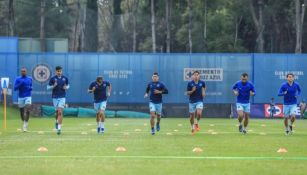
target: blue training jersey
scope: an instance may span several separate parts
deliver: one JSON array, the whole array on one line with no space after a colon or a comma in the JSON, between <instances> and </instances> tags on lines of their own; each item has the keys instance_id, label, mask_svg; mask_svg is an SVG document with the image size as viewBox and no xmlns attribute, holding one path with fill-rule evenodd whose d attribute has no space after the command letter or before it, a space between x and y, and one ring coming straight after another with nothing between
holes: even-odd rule
<instances>
[{"instance_id":1,"label":"blue training jersey","mask_svg":"<svg viewBox=\"0 0 307 175\"><path fill-rule=\"evenodd\" d=\"M94 101L95 103L99 103L107 100L107 87L110 87L110 83L107 81L103 81L100 85L95 81L96 82L92 82L89 87L89 91L90 89L91 91L94 86L96 88L93 94L94 94Z\"/></svg>"},{"instance_id":2,"label":"blue training jersey","mask_svg":"<svg viewBox=\"0 0 307 175\"><path fill-rule=\"evenodd\" d=\"M278 93L278 96L284 96L284 105L290 105L297 104L297 95L298 97L301 93L301 90L299 84L294 82L293 83L291 86L288 82L286 82L281 85L281 86ZM285 94L283 93L288 92Z\"/></svg>"},{"instance_id":3,"label":"blue training jersey","mask_svg":"<svg viewBox=\"0 0 307 175\"><path fill-rule=\"evenodd\" d=\"M63 76L63 75L59 77L56 75L52 77L51 78L49 81L49 86L53 86L56 82L57 84L52 90L52 98L65 98L66 96L66 90L64 88L65 84L68 88L69 86L69 82L67 77Z\"/></svg>"},{"instance_id":4,"label":"blue training jersey","mask_svg":"<svg viewBox=\"0 0 307 175\"><path fill-rule=\"evenodd\" d=\"M28 76L22 76L18 77L15 81L14 86L14 91L18 91L18 97L21 98L27 97L31 97L32 85L32 78Z\"/></svg>"},{"instance_id":5,"label":"blue training jersey","mask_svg":"<svg viewBox=\"0 0 307 175\"><path fill-rule=\"evenodd\" d=\"M193 80L189 82L187 86L187 91L191 91L193 87L196 87L196 91L195 91L191 94L190 94L189 98L189 102L192 103L203 102L203 97L202 92L203 88L206 88L206 85L204 81L200 80L196 84Z\"/></svg>"},{"instance_id":6,"label":"blue training jersey","mask_svg":"<svg viewBox=\"0 0 307 175\"><path fill-rule=\"evenodd\" d=\"M150 102L157 104L162 103L162 95L163 94L168 94L168 90L164 84L158 81L159 82L152 82L148 83L146 90L146 93L149 93L150 91ZM156 90L162 91L162 93L156 94L153 92Z\"/></svg>"},{"instance_id":7,"label":"blue training jersey","mask_svg":"<svg viewBox=\"0 0 307 175\"><path fill-rule=\"evenodd\" d=\"M250 91L251 91L255 93L256 93L255 90L254 85L252 83L248 81L244 83L242 81L238 81L238 82L234 84L232 89L238 91L239 95L237 97L237 103L244 103L242 104L251 103L249 102L250 98Z\"/></svg>"}]
</instances>

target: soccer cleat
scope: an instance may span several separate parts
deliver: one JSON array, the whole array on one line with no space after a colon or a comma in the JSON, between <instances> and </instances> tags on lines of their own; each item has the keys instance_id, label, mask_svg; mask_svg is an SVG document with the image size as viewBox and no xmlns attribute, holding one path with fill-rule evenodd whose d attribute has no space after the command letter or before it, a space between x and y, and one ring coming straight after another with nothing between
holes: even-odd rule
<instances>
[{"instance_id":1,"label":"soccer cleat","mask_svg":"<svg viewBox=\"0 0 307 175\"><path fill-rule=\"evenodd\" d=\"M58 130L58 123L56 121L55 125L55 129Z\"/></svg>"},{"instance_id":2,"label":"soccer cleat","mask_svg":"<svg viewBox=\"0 0 307 175\"><path fill-rule=\"evenodd\" d=\"M243 130L242 131L243 134L247 134L247 132L245 129Z\"/></svg>"},{"instance_id":3,"label":"soccer cleat","mask_svg":"<svg viewBox=\"0 0 307 175\"><path fill-rule=\"evenodd\" d=\"M23 132L27 132L27 128L25 127L23 127Z\"/></svg>"},{"instance_id":4,"label":"soccer cleat","mask_svg":"<svg viewBox=\"0 0 307 175\"><path fill-rule=\"evenodd\" d=\"M289 131L287 131L289 130L285 131L285 135L289 135Z\"/></svg>"},{"instance_id":5,"label":"soccer cleat","mask_svg":"<svg viewBox=\"0 0 307 175\"><path fill-rule=\"evenodd\" d=\"M157 122L156 127L157 132L161 131L160 130L160 124L158 123Z\"/></svg>"},{"instance_id":6,"label":"soccer cleat","mask_svg":"<svg viewBox=\"0 0 307 175\"><path fill-rule=\"evenodd\" d=\"M292 133L293 129L293 126L291 125L289 125L290 132Z\"/></svg>"},{"instance_id":7,"label":"soccer cleat","mask_svg":"<svg viewBox=\"0 0 307 175\"><path fill-rule=\"evenodd\" d=\"M61 134L61 130L57 130L57 135L60 135Z\"/></svg>"},{"instance_id":8,"label":"soccer cleat","mask_svg":"<svg viewBox=\"0 0 307 175\"><path fill-rule=\"evenodd\" d=\"M156 129L152 128L151 133L153 135L155 135L155 130Z\"/></svg>"},{"instance_id":9,"label":"soccer cleat","mask_svg":"<svg viewBox=\"0 0 307 175\"><path fill-rule=\"evenodd\" d=\"M239 125L239 132L243 132L243 129L242 125Z\"/></svg>"},{"instance_id":10,"label":"soccer cleat","mask_svg":"<svg viewBox=\"0 0 307 175\"><path fill-rule=\"evenodd\" d=\"M104 128L101 128L101 133L103 134L105 130Z\"/></svg>"},{"instance_id":11,"label":"soccer cleat","mask_svg":"<svg viewBox=\"0 0 307 175\"><path fill-rule=\"evenodd\" d=\"M97 128L97 132L99 135L100 131L100 127Z\"/></svg>"},{"instance_id":12,"label":"soccer cleat","mask_svg":"<svg viewBox=\"0 0 307 175\"><path fill-rule=\"evenodd\" d=\"M195 130L193 128L191 131L192 136L196 135L195 134Z\"/></svg>"},{"instance_id":13,"label":"soccer cleat","mask_svg":"<svg viewBox=\"0 0 307 175\"><path fill-rule=\"evenodd\" d=\"M195 129L196 131L200 131L199 125L197 124L195 124Z\"/></svg>"}]
</instances>

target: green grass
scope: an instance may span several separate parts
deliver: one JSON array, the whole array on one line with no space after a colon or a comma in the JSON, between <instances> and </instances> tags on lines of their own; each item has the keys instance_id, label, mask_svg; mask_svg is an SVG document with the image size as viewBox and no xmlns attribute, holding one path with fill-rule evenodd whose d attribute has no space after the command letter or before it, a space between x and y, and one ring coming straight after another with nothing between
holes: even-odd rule
<instances>
[{"instance_id":1,"label":"green grass","mask_svg":"<svg viewBox=\"0 0 307 175\"><path fill-rule=\"evenodd\" d=\"M192 137L188 119L162 119L162 130L154 136L150 136L149 119L106 119L106 134L97 136L95 118L64 118L63 134L59 136L53 131L54 119L42 118L31 118L29 126L29 132L23 133L16 129L21 127L18 111L12 108L8 108L7 130L3 130L3 109L0 108L0 175L19 174L31 175L54 174L58 175L71 174L121 174L125 175L152 174L157 175L174 174L178 175L195 174L215 174L254 175L306 174L307 170L307 120L300 120L296 121L296 132L290 136L284 136L282 120L251 120L249 129L253 130L246 135L238 133L235 119L202 119L200 126L202 130ZM115 150L119 145L126 148L127 152L116 152ZM203 153L195 153L191 150L197 146L203 149ZM48 152L38 152L37 149L42 146L48 148ZM275 152L282 147L289 151L282 154ZM142 131L134 131L138 128ZM38 134L41 130L44 134ZM80 134L86 131L86 135Z\"/></svg>"}]
</instances>

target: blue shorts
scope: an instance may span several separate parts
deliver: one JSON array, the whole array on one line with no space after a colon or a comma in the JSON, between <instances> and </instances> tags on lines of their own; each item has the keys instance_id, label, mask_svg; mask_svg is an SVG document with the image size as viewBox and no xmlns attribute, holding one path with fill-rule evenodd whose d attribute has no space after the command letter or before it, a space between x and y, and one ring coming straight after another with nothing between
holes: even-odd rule
<instances>
[{"instance_id":1,"label":"blue shorts","mask_svg":"<svg viewBox=\"0 0 307 175\"><path fill-rule=\"evenodd\" d=\"M201 109L202 111L203 107L203 102L198 102L194 103L189 103L189 113L193 113L197 110L195 109Z\"/></svg>"},{"instance_id":2,"label":"blue shorts","mask_svg":"<svg viewBox=\"0 0 307 175\"><path fill-rule=\"evenodd\" d=\"M295 104L291 105L284 105L283 107L284 117L290 117L292 115L296 115L297 105Z\"/></svg>"},{"instance_id":3,"label":"blue shorts","mask_svg":"<svg viewBox=\"0 0 307 175\"><path fill-rule=\"evenodd\" d=\"M242 111L248 113L250 113L250 103L236 103L236 104L237 111Z\"/></svg>"},{"instance_id":4,"label":"blue shorts","mask_svg":"<svg viewBox=\"0 0 307 175\"><path fill-rule=\"evenodd\" d=\"M66 99L64 98L53 98L53 104L55 108L65 108Z\"/></svg>"},{"instance_id":5,"label":"blue shorts","mask_svg":"<svg viewBox=\"0 0 307 175\"><path fill-rule=\"evenodd\" d=\"M97 111L95 112L101 111L105 111L106 109L107 101L101 101L103 102L95 103L94 104L94 109Z\"/></svg>"},{"instance_id":6,"label":"blue shorts","mask_svg":"<svg viewBox=\"0 0 307 175\"><path fill-rule=\"evenodd\" d=\"M31 105L32 103L32 98L30 97L24 97L22 98L18 98L18 104L19 108L22 108L26 106L27 105Z\"/></svg>"},{"instance_id":7,"label":"blue shorts","mask_svg":"<svg viewBox=\"0 0 307 175\"><path fill-rule=\"evenodd\" d=\"M157 114L161 115L162 113L162 103L155 104L155 103L150 102L149 105L150 112L155 112Z\"/></svg>"}]
</instances>

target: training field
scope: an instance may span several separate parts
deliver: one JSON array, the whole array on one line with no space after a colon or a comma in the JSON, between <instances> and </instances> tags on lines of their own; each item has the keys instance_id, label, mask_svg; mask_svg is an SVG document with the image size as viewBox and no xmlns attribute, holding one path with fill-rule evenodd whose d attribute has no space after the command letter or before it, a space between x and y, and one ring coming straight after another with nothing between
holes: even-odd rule
<instances>
[{"instance_id":1,"label":"training field","mask_svg":"<svg viewBox=\"0 0 307 175\"><path fill-rule=\"evenodd\" d=\"M162 119L161 131L154 136L150 135L149 119L106 119L106 134L97 136L95 118L65 118L62 133L59 137L53 130L54 119L38 118L31 118L29 126L30 132L24 133L17 130L21 125L18 110L8 109L7 131L3 131L3 108L0 108L1 121L0 138L0 175L12 174L51 175L78 174L82 175L89 174L121 174L126 175L173 174L177 175L184 174L207 174L262 175L266 174L273 175L289 174L293 175L306 174L307 170L307 120L296 120L296 133L285 137L281 120L251 120L248 135L243 135L238 132L235 119L202 119L200 124L201 130L194 137L190 133L189 119L185 118L175 119ZM191 151L196 147L202 148L203 152L197 153ZM123 147L127 150L123 152L116 152L116 147ZM289 152L283 153L277 153L278 148L284 148ZM39 147L46 147L48 152L38 152Z\"/></svg>"}]
</instances>

